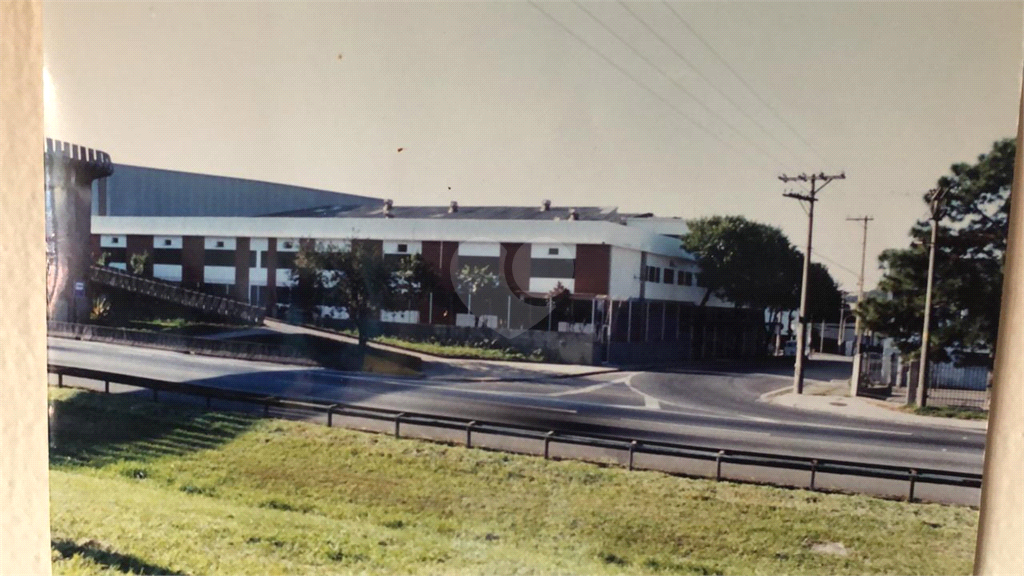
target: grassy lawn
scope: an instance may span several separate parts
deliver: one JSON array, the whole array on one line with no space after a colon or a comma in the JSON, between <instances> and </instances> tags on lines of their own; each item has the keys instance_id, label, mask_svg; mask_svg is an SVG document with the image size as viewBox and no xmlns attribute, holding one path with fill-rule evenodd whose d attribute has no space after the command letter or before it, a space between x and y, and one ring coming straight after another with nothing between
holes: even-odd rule
<instances>
[{"instance_id":1,"label":"grassy lawn","mask_svg":"<svg viewBox=\"0 0 1024 576\"><path fill-rule=\"evenodd\" d=\"M944 406L927 406L925 407L907 407L907 410L918 415L942 417L972 420L988 420L988 411L975 408L966 407Z\"/></svg>"},{"instance_id":2,"label":"grassy lawn","mask_svg":"<svg viewBox=\"0 0 1024 576\"><path fill-rule=\"evenodd\" d=\"M978 512L969 508L895 502L871 498L679 478L657 473L499 453L287 421L189 409L132 397L50 389L55 413L50 482L54 574L146 573L229 574L964 574L971 572Z\"/></svg>"},{"instance_id":3,"label":"grassy lawn","mask_svg":"<svg viewBox=\"0 0 1024 576\"><path fill-rule=\"evenodd\" d=\"M378 343L399 348L450 358L475 359L507 361L536 362L545 362L546 358L541 353L525 354L511 348L502 348L477 345L414 341L390 336L377 336L371 340ZM358 335L355 330L331 330L354 338Z\"/></svg>"}]
</instances>

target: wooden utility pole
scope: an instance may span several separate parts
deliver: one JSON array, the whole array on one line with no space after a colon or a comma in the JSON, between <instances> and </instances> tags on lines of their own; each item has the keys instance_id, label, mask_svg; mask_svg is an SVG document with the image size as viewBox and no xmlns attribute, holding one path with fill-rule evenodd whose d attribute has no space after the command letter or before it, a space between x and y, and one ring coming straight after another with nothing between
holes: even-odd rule
<instances>
[{"instance_id":1,"label":"wooden utility pole","mask_svg":"<svg viewBox=\"0 0 1024 576\"><path fill-rule=\"evenodd\" d=\"M859 390L861 376L860 363L861 350L863 333L862 329L861 308L864 296L864 280L866 256L866 245L868 222L874 219L870 216L852 217L848 217L846 221L857 221L863 223L862 251L861 268L858 283L858 291L857 308L855 316L855 336L856 334L854 357L854 369L851 378L851 395L856 396Z\"/></svg>"},{"instance_id":2,"label":"wooden utility pole","mask_svg":"<svg viewBox=\"0 0 1024 576\"><path fill-rule=\"evenodd\" d=\"M807 299L808 281L813 232L814 207L817 200L817 194L830 182L837 179L845 179L845 174L827 175L822 172L818 174L802 174L792 177L784 175L779 176L780 180L784 182L798 181L810 183L811 189L807 194L785 193L784 196L808 202L808 231L806 249L804 256L800 307L798 320L799 324L799 329L797 333L797 347L794 374L794 392L801 395L803 391L804 367L807 325Z\"/></svg>"},{"instance_id":3,"label":"wooden utility pole","mask_svg":"<svg viewBox=\"0 0 1024 576\"><path fill-rule=\"evenodd\" d=\"M934 278L934 269L938 224L940 219L944 216L943 201L946 194L946 189L933 189L928 192L928 199L931 215L931 240L929 250L929 262L926 286L926 293L919 374L915 400L918 407L925 407L927 403L928 361L930 338L930 320L932 304L932 294Z\"/></svg>"}]
</instances>

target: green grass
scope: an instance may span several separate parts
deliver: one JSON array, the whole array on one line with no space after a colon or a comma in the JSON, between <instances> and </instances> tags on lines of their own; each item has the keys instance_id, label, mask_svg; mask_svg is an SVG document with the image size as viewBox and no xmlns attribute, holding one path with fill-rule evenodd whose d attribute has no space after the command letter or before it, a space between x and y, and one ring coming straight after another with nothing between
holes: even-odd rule
<instances>
[{"instance_id":1,"label":"green grass","mask_svg":"<svg viewBox=\"0 0 1024 576\"><path fill-rule=\"evenodd\" d=\"M988 411L975 408L966 407L944 406L927 406L925 407L910 407L907 409L918 415L941 417L971 420L988 420Z\"/></svg>"},{"instance_id":2,"label":"green grass","mask_svg":"<svg viewBox=\"0 0 1024 576\"><path fill-rule=\"evenodd\" d=\"M658 473L486 451L300 423L181 408L137 398L51 389L55 412L50 482L54 574L152 573L229 574L963 574L971 572L978 512L972 509L673 477ZM843 543L846 555L816 552L816 544Z\"/></svg>"},{"instance_id":3,"label":"green grass","mask_svg":"<svg viewBox=\"0 0 1024 576\"><path fill-rule=\"evenodd\" d=\"M252 328L252 326L237 324L224 324L198 321L182 318L169 318L165 319L139 320L130 320L125 327L133 329L191 336L204 336L218 333Z\"/></svg>"},{"instance_id":4,"label":"green grass","mask_svg":"<svg viewBox=\"0 0 1024 576\"><path fill-rule=\"evenodd\" d=\"M547 362L546 358L539 350L527 355L515 349L500 347L498 342L492 342L473 344L458 344L450 342L426 341L416 341L390 336L377 336L372 339L373 342L404 349L450 358L529 362ZM355 338L358 332L350 329L333 331Z\"/></svg>"}]
</instances>

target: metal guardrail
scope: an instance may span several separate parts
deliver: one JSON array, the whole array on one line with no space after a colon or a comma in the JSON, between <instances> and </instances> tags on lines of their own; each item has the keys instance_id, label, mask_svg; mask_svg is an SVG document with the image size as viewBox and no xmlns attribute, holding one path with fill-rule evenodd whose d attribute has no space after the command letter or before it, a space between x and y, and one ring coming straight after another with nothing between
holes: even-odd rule
<instances>
[{"instance_id":1,"label":"metal guardrail","mask_svg":"<svg viewBox=\"0 0 1024 576\"><path fill-rule=\"evenodd\" d=\"M69 376L105 382L104 389L107 393L111 382L152 390L153 401L158 401L160 391L202 397L209 409L212 399L217 399L262 405L266 416L271 407L310 410L326 414L326 426L332 426L334 416L353 417L394 422L394 436L400 437L402 424L466 431L466 447L472 447L472 432L544 441L544 459L550 458L550 443L555 443L624 450L628 452L628 469L633 470L635 454L647 454L716 462L716 480L722 480L722 464L734 464L810 472L809 488L813 490L818 473L904 481L908 482L908 500L913 501L916 484L928 484L980 488L983 475L934 469L847 461L714 448L659 441L640 441L622 437L555 430L548 428L490 422L461 418L362 406L309 399L298 400L250 392L224 389L185 382L175 382L82 368L49 364L48 372L58 376L58 387L63 387L63 376Z\"/></svg>"},{"instance_id":2,"label":"metal guardrail","mask_svg":"<svg viewBox=\"0 0 1024 576\"><path fill-rule=\"evenodd\" d=\"M100 266L90 266L90 279L95 282L127 291L160 299L207 312L240 319L255 324L262 323L266 312L262 307L250 305L240 301L187 289L164 281L132 275L112 268Z\"/></svg>"}]
</instances>

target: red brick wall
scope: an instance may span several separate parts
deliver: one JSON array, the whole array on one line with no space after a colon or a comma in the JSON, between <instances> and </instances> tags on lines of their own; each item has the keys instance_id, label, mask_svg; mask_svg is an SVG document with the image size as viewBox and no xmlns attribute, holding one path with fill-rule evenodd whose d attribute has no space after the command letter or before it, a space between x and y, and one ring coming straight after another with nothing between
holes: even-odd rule
<instances>
[{"instance_id":1,"label":"red brick wall","mask_svg":"<svg viewBox=\"0 0 1024 576\"><path fill-rule=\"evenodd\" d=\"M187 288L197 288L203 284L204 272L204 237L198 236L184 236L182 240L182 285Z\"/></svg>"},{"instance_id":2,"label":"red brick wall","mask_svg":"<svg viewBox=\"0 0 1024 576\"><path fill-rule=\"evenodd\" d=\"M235 272L234 297L239 300L249 302L249 274L250 238L236 238L235 265Z\"/></svg>"},{"instance_id":3,"label":"red brick wall","mask_svg":"<svg viewBox=\"0 0 1024 576\"><path fill-rule=\"evenodd\" d=\"M607 294L609 289L610 265L610 246L606 245L586 244L578 244L576 248L575 277L575 294Z\"/></svg>"}]
</instances>

